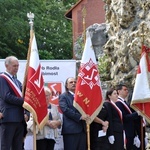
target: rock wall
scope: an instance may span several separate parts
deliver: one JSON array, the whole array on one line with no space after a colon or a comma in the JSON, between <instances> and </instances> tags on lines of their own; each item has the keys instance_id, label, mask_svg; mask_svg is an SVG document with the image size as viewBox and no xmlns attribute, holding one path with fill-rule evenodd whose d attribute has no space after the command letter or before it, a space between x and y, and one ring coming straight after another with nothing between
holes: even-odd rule
<instances>
[{"instance_id":1,"label":"rock wall","mask_svg":"<svg viewBox=\"0 0 150 150\"><path fill-rule=\"evenodd\" d=\"M111 85L115 85L119 83L124 83L128 85L129 87L133 87L134 85L136 70L139 63L142 43L143 43L150 48L150 1L148 0L102 0L105 2L106 18L106 22L109 27L108 30L108 38L109 36L107 43L104 45L103 50L104 54L108 55L110 60L108 61L110 73L110 78L109 78Z\"/></svg>"},{"instance_id":2,"label":"rock wall","mask_svg":"<svg viewBox=\"0 0 150 150\"><path fill-rule=\"evenodd\" d=\"M93 44L97 59L98 59L101 78L101 80L105 82L104 84L110 86L114 86L119 83L123 83L127 84L131 88L133 88L135 81L136 71L140 60L141 48L142 44L147 45L145 46L150 47L150 0L103 0L105 4L105 8L106 13L105 18L106 22L102 24L94 24L86 29L90 31ZM84 46L83 38L79 36L79 40L75 44L74 48L77 59L81 59L82 54L82 50Z\"/></svg>"},{"instance_id":3,"label":"rock wall","mask_svg":"<svg viewBox=\"0 0 150 150\"><path fill-rule=\"evenodd\" d=\"M94 48L97 59L103 54L103 47L105 43L106 43L108 39L107 30L107 24L105 23L101 23L103 24L94 24L88 27L86 30L89 30L90 33L93 46L93 48ZM82 54L84 46L83 35L80 36L82 37L78 37L78 39L74 45L74 47L75 55L77 59L81 59Z\"/></svg>"},{"instance_id":4,"label":"rock wall","mask_svg":"<svg viewBox=\"0 0 150 150\"><path fill-rule=\"evenodd\" d=\"M106 13L105 20L106 18L107 29L108 39L106 43L103 47L103 53L108 56L108 63L110 75L108 80L107 78L107 80L111 85L115 85L119 83L124 83L128 85L131 89L134 85L137 67L139 63L142 43L149 47L150 47L150 1L148 0L103 0L105 3L105 9Z\"/></svg>"}]
</instances>

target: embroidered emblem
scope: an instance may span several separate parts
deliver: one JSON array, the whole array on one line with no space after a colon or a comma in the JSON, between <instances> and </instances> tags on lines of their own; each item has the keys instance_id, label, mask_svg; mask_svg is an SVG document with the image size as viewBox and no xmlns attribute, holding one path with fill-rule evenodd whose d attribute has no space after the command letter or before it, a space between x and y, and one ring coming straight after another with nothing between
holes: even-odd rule
<instances>
[{"instance_id":1,"label":"embroidered emblem","mask_svg":"<svg viewBox=\"0 0 150 150\"><path fill-rule=\"evenodd\" d=\"M87 84L90 88L91 90L93 87L94 86L100 86L99 74L98 71L97 66L92 60L91 58L89 61L90 62L85 63L87 64L82 64L82 66L80 70L80 72L78 76L81 77L82 80L81 85Z\"/></svg>"},{"instance_id":2,"label":"embroidered emblem","mask_svg":"<svg viewBox=\"0 0 150 150\"><path fill-rule=\"evenodd\" d=\"M42 77L41 74L41 69L39 68L41 68L40 64L37 70L30 79L29 81L30 81L38 93L42 93L41 92L43 88L43 82L44 82Z\"/></svg>"}]
</instances>

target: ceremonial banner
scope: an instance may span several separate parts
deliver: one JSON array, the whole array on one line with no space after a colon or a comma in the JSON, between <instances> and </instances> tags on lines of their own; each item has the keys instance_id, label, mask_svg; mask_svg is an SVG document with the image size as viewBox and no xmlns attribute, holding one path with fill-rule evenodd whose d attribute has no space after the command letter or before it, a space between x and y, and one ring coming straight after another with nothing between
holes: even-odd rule
<instances>
[{"instance_id":1,"label":"ceremonial banner","mask_svg":"<svg viewBox=\"0 0 150 150\"><path fill-rule=\"evenodd\" d=\"M139 111L140 112L142 116L146 118L149 123L150 121L150 57L149 59L150 48L145 47L147 46L142 46L142 52L140 61L136 77L133 93L131 104L131 106L135 111Z\"/></svg>"},{"instance_id":2,"label":"ceremonial banner","mask_svg":"<svg viewBox=\"0 0 150 150\"><path fill-rule=\"evenodd\" d=\"M29 111L33 114L34 121L35 121L39 129L41 129L45 124L45 123L48 119L47 106L45 94L44 89L44 82L43 77L41 71L41 65L39 60L39 56L36 42L35 35L33 35L33 38L31 44L31 50L29 58L29 66L26 67L28 67L26 85L24 102L23 107Z\"/></svg>"},{"instance_id":3,"label":"ceremonial banner","mask_svg":"<svg viewBox=\"0 0 150 150\"><path fill-rule=\"evenodd\" d=\"M79 71L78 76L75 93L74 103L74 107L76 107L82 115L83 114L88 114L90 117L90 121L86 123L90 124L97 115L99 112L102 106L102 91L101 86L99 73L95 55L92 44L90 35L88 31L87 30L86 37L86 41L83 53L80 67Z\"/></svg>"}]
</instances>

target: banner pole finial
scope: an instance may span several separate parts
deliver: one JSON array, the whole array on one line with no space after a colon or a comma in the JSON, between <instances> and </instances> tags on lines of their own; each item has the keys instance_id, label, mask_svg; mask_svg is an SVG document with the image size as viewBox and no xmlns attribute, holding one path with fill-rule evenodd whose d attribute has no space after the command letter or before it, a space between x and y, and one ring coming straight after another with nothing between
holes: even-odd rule
<instances>
[{"instance_id":1,"label":"banner pole finial","mask_svg":"<svg viewBox=\"0 0 150 150\"><path fill-rule=\"evenodd\" d=\"M33 30L33 26L34 22L33 24L34 16L34 14L30 12L31 13L27 13L28 21L29 19L30 30Z\"/></svg>"}]
</instances>

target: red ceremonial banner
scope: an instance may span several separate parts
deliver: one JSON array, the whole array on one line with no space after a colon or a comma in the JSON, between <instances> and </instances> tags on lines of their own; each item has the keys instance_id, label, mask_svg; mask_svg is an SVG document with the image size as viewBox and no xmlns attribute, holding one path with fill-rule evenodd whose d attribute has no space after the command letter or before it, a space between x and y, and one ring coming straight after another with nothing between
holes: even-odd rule
<instances>
[{"instance_id":1,"label":"red ceremonial banner","mask_svg":"<svg viewBox=\"0 0 150 150\"><path fill-rule=\"evenodd\" d=\"M87 114L90 116L90 120L88 123L89 125L98 114L102 106L102 92L98 67L96 60L95 54L93 49L90 35L88 31L87 30L86 36L86 40L85 47L83 53L80 67L79 71L78 76L75 93L74 106L78 109L81 114Z\"/></svg>"},{"instance_id":2,"label":"red ceremonial banner","mask_svg":"<svg viewBox=\"0 0 150 150\"><path fill-rule=\"evenodd\" d=\"M40 64L38 51L36 42L35 35L33 35L33 39L31 45L31 50L30 54L28 70L27 77L26 76L27 81L26 85L24 102L23 107L32 113L34 119L37 125L40 129L44 126L47 120L48 120L47 107L46 99L44 89L44 82L43 77L41 71L41 66Z\"/></svg>"}]
</instances>

